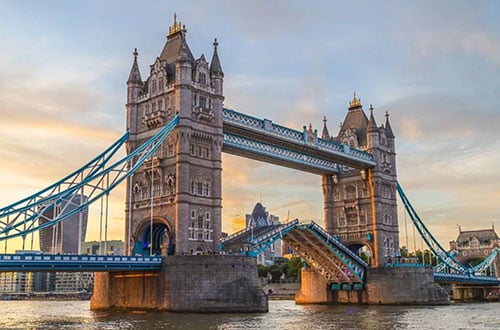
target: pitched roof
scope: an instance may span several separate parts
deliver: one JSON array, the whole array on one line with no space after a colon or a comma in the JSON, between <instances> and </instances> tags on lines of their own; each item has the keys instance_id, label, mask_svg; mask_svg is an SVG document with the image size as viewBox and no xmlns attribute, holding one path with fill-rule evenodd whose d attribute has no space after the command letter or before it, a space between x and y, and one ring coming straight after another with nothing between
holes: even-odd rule
<instances>
[{"instance_id":1,"label":"pitched roof","mask_svg":"<svg viewBox=\"0 0 500 330\"><path fill-rule=\"evenodd\" d=\"M499 238L495 231L492 229L487 229L485 230L481 230L461 231L459 234L457 238L457 242L461 242L468 241L473 237L475 237L481 242L496 240Z\"/></svg>"},{"instance_id":2,"label":"pitched roof","mask_svg":"<svg viewBox=\"0 0 500 330\"><path fill-rule=\"evenodd\" d=\"M338 134L338 137L341 137L348 128L354 129L356 131L356 135L358 140L358 145L361 146L366 145L366 133L368 125L368 119L361 106L357 108L350 108L346 116Z\"/></svg>"}]
</instances>

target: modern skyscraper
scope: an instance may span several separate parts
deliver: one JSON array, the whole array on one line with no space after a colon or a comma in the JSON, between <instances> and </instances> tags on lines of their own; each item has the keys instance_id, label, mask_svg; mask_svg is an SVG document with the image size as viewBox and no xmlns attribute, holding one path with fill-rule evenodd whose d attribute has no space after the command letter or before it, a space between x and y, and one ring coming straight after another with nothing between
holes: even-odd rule
<instances>
[{"instance_id":1,"label":"modern skyscraper","mask_svg":"<svg viewBox=\"0 0 500 330\"><path fill-rule=\"evenodd\" d=\"M39 230L40 240L40 250L45 253L63 253L80 254L79 245L85 240L88 218L88 206L81 211L70 216L64 220L50 227ZM75 194L71 196L56 207L44 212L44 216L39 219L40 224L46 223L50 219L54 218L54 214L68 213L86 202L88 198L84 195Z\"/></svg>"}]
</instances>

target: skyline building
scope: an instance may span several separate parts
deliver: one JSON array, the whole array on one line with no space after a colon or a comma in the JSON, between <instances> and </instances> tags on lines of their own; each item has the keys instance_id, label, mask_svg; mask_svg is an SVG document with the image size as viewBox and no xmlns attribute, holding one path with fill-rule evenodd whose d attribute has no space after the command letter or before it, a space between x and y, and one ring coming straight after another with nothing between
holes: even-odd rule
<instances>
[{"instance_id":1,"label":"skyline building","mask_svg":"<svg viewBox=\"0 0 500 330\"><path fill-rule=\"evenodd\" d=\"M67 253L76 254L80 253L79 249L81 245L85 240L88 220L88 206L81 211L70 216L66 219L50 227L39 230L40 250L45 253ZM70 212L82 204L86 203L88 197L84 195L76 194L70 197L55 208L45 211L39 221L40 224L44 224L54 218L54 212L56 215L62 212ZM78 241L79 234L80 236Z\"/></svg>"},{"instance_id":2,"label":"skyline building","mask_svg":"<svg viewBox=\"0 0 500 330\"><path fill-rule=\"evenodd\" d=\"M251 228L264 226L279 225L281 224L278 216L275 216L266 211L266 209L259 201L255 206L251 214L246 214L245 218L246 220L246 228ZM281 240L277 240L267 249L264 252L257 256L257 263L265 265L273 264L277 258L283 257L282 256Z\"/></svg>"}]
</instances>

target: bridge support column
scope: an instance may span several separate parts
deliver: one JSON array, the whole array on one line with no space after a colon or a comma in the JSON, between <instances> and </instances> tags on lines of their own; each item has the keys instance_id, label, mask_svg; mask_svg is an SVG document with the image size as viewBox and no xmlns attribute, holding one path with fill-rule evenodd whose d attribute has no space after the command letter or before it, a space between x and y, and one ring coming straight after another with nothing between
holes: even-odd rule
<instances>
[{"instance_id":1,"label":"bridge support column","mask_svg":"<svg viewBox=\"0 0 500 330\"><path fill-rule=\"evenodd\" d=\"M163 310L177 312L268 312L268 303L267 298L258 282L256 259L252 257L221 255L202 255L198 256L169 256L163 259L162 271L95 273L94 294L91 301L91 310L128 310L132 309L151 310Z\"/></svg>"},{"instance_id":2,"label":"bridge support column","mask_svg":"<svg viewBox=\"0 0 500 330\"><path fill-rule=\"evenodd\" d=\"M327 281L320 275L315 271L311 269L307 268L301 270L301 288L297 293L294 301L298 304L324 304L333 302L333 292L329 290Z\"/></svg>"}]
</instances>

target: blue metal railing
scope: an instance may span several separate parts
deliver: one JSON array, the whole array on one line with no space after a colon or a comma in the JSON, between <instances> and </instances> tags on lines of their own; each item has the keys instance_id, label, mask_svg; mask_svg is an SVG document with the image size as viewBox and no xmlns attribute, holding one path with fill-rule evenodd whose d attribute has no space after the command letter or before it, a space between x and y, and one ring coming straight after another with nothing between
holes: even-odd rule
<instances>
[{"instance_id":1,"label":"blue metal railing","mask_svg":"<svg viewBox=\"0 0 500 330\"><path fill-rule=\"evenodd\" d=\"M265 119L261 119L241 113L231 109L223 108L223 121L232 125L241 127L262 133L302 145L306 144L307 145L336 155L340 155L344 158L357 161L365 165L371 166L375 166L376 164L373 159L373 155L365 151L360 150L332 141L319 138L315 138L314 143L308 143L306 133L305 131L298 131L279 125L273 123L269 120Z\"/></svg>"},{"instance_id":2,"label":"blue metal railing","mask_svg":"<svg viewBox=\"0 0 500 330\"><path fill-rule=\"evenodd\" d=\"M91 272L96 271L131 271L154 270L160 270L162 266L162 258L157 256L112 256L90 255L44 254L2 254L0 257L0 271L5 272L28 272L39 271L48 272L52 271L57 272L66 272L70 271L83 272L87 271Z\"/></svg>"}]
</instances>

